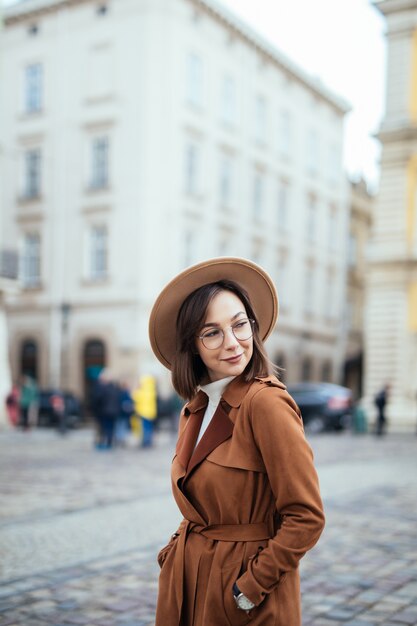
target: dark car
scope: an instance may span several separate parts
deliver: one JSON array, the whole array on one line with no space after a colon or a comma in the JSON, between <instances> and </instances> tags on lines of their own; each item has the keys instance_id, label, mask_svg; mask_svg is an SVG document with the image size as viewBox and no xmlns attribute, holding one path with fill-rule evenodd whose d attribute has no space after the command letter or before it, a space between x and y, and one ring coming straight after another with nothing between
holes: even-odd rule
<instances>
[{"instance_id":1,"label":"dark car","mask_svg":"<svg viewBox=\"0 0 417 626\"><path fill-rule=\"evenodd\" d=\"M59 410L60 404L57 399L62 398L63 406L66 418L66 427L73 428L81 425L84 419L83 407L81 401L73 394L69 392L63 392L52 389L40 390L39 398L38 417L38 426L59 426Z\"/></svg>"},{"instance_id":2,"label":"dark car","mask_svg":"<svg viewBox=\"0 0 417 626\"><path fill-rule=\"evenodd\" d=\"M352 406L352 394L351 390L345 387L329 383L322 383L303 382L287 386L288 391L295 400L301 411L306 433L315 433L332 430L341 430L350 425Z\"/></svg>"}]
</instances>

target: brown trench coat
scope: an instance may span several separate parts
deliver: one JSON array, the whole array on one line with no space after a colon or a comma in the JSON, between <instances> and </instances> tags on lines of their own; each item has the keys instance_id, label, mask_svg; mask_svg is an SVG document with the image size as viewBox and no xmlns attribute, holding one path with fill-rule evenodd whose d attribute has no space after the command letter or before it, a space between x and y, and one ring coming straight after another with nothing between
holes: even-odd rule
<instances>
[{"instance_id":1,"label":"brown trench coat","mask_svg":"<svg viewBox=\"0 0 417 626\"><path fill-rule=\"evenodd\" d=\"M298 564L303 555L316 543L323 529L324 518L317 477L313 464L311 449L305 439L299 409L280 381L272 376L247 383L240 378L234 379L225 390L221 401L204 435L194 450L196 440L207 403L207 395L200 391L184 408L181 416L179 437L172 466L172 483L174 496L184 518L176 534L157 557L161 568L156 619L157 626L301 626L300 598ZM236 607L232 591L234 581L245 595L257 605L249 614Z\"/></svg>"}]
</instances>

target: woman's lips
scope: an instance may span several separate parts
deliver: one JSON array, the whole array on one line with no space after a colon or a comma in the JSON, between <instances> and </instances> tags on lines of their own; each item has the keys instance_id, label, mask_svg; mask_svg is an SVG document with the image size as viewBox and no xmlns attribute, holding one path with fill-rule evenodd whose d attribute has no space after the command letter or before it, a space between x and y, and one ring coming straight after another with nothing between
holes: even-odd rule
<instances>
[{"instance_id":1,"label":"woman's lips","mask_svg":"<svg viewBox=\"0 0 417 626\"><path fill-rule=\"evenodd\" d=\"M231 363L236 363L240 360L243 355L242 354L238 354L240 355L237 355L228 359L222 359L226 362Z\"/></svg>"}]
</instances>

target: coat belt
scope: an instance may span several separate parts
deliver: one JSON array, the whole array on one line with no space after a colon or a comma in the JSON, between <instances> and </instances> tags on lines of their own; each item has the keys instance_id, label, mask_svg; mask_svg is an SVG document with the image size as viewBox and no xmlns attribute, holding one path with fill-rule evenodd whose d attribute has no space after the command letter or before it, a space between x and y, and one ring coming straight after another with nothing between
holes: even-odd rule
<instances>
[{"instance_id":1,"label":"coat belt","mask_svg":"<svg viewBox=\"0 0 417 626\"><path fill-rule=\"evenodd\" d=\"M205 526L189 522L188 528L188 532L192 532L201 534L209 539L221 541L239 542L256 541L269 539L272 536L267 523L263 522L256 523L236 524L216 524Z\"/></svg>"},{"instance_id":2,"label":"coat belt","mask_svg":"<svg viewBox=\"0 0 417 626\"><path fill-rule=\"evenodd\" d=\"M189 533L198 533L212 540L236 542L239 541L256 541L270 539L274 534L272 525L265 522L240 524L215 524L206 526L187 520L186 526L181 529L177 542L174 566L174 584L172 590L174 595L172 606L176 606L177 617L179 624L181 614L183 599L184 557L186 538Z\"/></svg>"}]
</instances>

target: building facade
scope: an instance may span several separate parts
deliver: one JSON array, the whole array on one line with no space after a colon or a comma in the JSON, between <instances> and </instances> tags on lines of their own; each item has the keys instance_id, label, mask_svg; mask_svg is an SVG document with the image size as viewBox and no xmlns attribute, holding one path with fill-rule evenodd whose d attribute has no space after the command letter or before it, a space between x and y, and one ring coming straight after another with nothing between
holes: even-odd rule
<instances>
[{"instance_id":1,"label":"building facade","mask_svg":"<svg viewBox=\"0 0 417 626\"><path fill-rule=\"evenodd\" d=\"M417 0L385 0L374 4L386 18L388 63L387 68L386 111L379 133L382 149L380 191L376 208L369 267L368 284L368 303L366 329L367 356L366 369L366 393L370 409L376 392L388 382L391 386L388 410L391 427L395 429L415 430L417 407L417 198Z\"/></svg>"},{"instance_id":2,"label":"building facade","mask_svg":"<svg viewBox=\"0 0 417 626\"><path fill-rule=\"evenodd\" d=\"M362 398L364 392L363 385L365 356L364 351L364 322L366 307L366 289L367 259L374 208L375 196L370 193L365 180L351 181L351 205L348 254L347 288L345 310L345 316L347 331L347 345L344 369L343 384L351 389L355 399Z\"/></svg>"},{"instance_id":3,"label":"building facade","mask_svg":"<svg viewBox=\"0 0 417 626\"><path fill-rule=\"evenodd\" d=\"M148 314L156 294L169 279L188 264L216 255L246 256L264 266L275 278L280 296L280 322L268 345L271 357L283 367L286 380L341 380L346 339L343 311L345 298L349 211L349 191L342 165L343 125L347 104L299 69L240 20L212 0L72 0L26 0L6 10L2 52L2 84L7 84L1 133L5 145L2 158L4 221L7 237L20 245L22 293L8 301L12 367L16 374L23 369L34 374L42 386L56 385L87 394L90 380L105 363L121 377L134 380L141 371L162 374L151 353L147 337Z\"/></svg>"}]
</instances>

